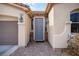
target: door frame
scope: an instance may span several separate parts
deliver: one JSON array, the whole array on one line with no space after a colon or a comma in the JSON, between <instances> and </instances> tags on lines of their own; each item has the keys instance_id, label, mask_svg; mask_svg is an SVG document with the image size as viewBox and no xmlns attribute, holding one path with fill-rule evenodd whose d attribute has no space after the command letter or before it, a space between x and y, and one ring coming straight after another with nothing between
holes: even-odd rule
<instances>
[{"instance_id":1,"label":"door frame","mask_svg":"<svg viewBox=\"0 0 79 59\"><path fill-rule=\"evenodd\" d=\"M36 42L35 37L35 19L38 18L42 18L43 20L43 40L45 40L45 17L43 16L35 16L33 19L33 38Z\"/></svg>"}]
</instances>

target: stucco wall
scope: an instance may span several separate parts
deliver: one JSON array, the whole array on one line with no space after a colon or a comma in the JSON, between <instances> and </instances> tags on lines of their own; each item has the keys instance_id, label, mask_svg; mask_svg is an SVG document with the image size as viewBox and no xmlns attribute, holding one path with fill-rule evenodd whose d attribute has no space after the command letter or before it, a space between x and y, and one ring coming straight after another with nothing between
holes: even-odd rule
<instances>
[{"instance_id":1,"label":"stucco wall","mask_svg":"<svg viewBox=\"0 0 79 59\"><path fill-rule=\"evenodd\" d=\"M30 38L31 26L31 19L27 14L26 16L25 19L26 17L25 22L25 30L26 36L25 34L26 39L26 43L28 43Z\"/></svg>"},{"instance_id":2,"label":"stucco wall","mask_svg":"<svg viewBox=\"0 0 79 59\"><path fill-rule=\"evenodd\" d=\"M0 15L0 21L18 21L18 17L12 17L5 15L7 16L3 15Z\"/></svg>"},{"instance_id":3,"label":"stucco wall","mask_svg":"<svg viewBox=\"0 0 79 59\"><path fill-rule=\"evenodd\" d=\"M29 19L30 19L28 15L26 14L28 13L26 13L22 10L7 4L0 4L0 21L19 21L20 13L21 14L23 14L24 23L22 25L20 22L16 23L18 24L18 42L19 46L23 46L27 45L27 42L29 38L29 34L30 30L29 32L30 27L30 23ZM26 20L27 20L27 21L26 22ZM26 35L26 33L27 33L27 34Z\"/></svg>"},{"instance_id":4,"label":"stucco wall","mask_svg":"<svg viewBox=\"0 0 79 59\"><path fill-rule=\"evenodd\" d=\"M66 48L67 47L67 40L69 39L68 36L70 34L70 29L71 29L70 23L69 22L70 22L70 13L73 10L77 8L79 8L79 4L76 4L76 3L74 4L71 3L71 4L65 4L64 2L63 4L56 4L56 5L54 5L54 7L53 6L49 14L49 24L51 24L51 22L53 22L53 26L49 25L49 27L51 27L51 29L53 28L53 30L50 30L50 32L49 33L50 35L53 35L53 36L50 36L49 40L53 42L51 44L53 46L53 48ZM55 19L52 19L52 17ZM52 15L50 16L50 15ZM50 22L50 21L52 21ZM51 19L52 19L52 20ZM51 33L50 33L51 32Z\"/></svg>"},{"instance_id":5,"label":"stucco wall","mask_svg":"<svg viewBox=\"0 0 79 59\"><path fill-rule=\"evenodd\" d=\"M0 14L1 14L5 15L3 14L8 15L18 17L20 17L18 16L22 13L25 14L25 12L17 8L7 4L2 4L1 2L0 7Z\"/></svg>"},{"instance_id":6,"label":"stucco wall","mask_svg":"<svg viewBox=\"0 0 79 59\"><path fill-rule=\"evenodd\" d=\"M54 27L54 8L52 8L48 16L49 23L48 24L48 40L51 46L53 47L53 35L54 29L53 31Z\"/></svg>"}]
</instances>

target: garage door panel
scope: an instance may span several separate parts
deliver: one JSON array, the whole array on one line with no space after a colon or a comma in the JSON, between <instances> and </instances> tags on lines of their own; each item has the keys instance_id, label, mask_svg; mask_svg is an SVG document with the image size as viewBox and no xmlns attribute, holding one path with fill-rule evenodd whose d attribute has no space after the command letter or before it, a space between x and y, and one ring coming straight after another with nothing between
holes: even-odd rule
<instances>
[{"instance_id":1,"label":"garage door panel","mask_svg":"<svg viewBox=\"0 0 79 59\"><path fill-rule=\"evenodd\" d=\"M17 21L1 21L0 24L0 44L18 44L18 26Z\"/></svg>"}]
</instances>

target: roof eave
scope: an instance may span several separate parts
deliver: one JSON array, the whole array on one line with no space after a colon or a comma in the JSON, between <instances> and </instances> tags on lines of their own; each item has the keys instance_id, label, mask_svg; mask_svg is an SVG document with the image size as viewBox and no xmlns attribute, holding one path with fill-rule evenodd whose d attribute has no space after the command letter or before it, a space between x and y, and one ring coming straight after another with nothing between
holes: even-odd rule
<instances>
[{"instance_id":1,"label":"roof eave","mask_svg":"<svg viewBox=\"0 0 79 59\"><path fill-rule=\"evenodd\" d=\"M24 11L31 17L32 17L32 12L30 8L24 7L17 4L11 3L6 3L12 6L16 7Z\"/></svg>"},{"instance_id":2,"label":"roof eave","mask_svg":"<svg viewBox=\"0 0 79 59\"><path fill-rule=\"evenodd\" d=\"M50 11L55 4L58 4L56 3L48 3L47 8L46 6L45 14L48 15Z\"/></svg>"}]
</instances>

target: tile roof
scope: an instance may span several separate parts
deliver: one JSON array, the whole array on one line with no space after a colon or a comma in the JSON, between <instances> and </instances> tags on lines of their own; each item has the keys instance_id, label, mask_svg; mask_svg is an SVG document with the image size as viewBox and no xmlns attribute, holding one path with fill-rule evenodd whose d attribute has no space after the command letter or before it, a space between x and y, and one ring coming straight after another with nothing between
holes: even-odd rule
<instances>
[{"instance_id":1,"label":"tile roof","mask_svg":"<svg viewBox=\"0 0 79 59\"><path fill-rule=\"evenodd\" d=\"M30 6L27 5L22 3L13 3L16 4L20 6L25 7L29 9L30 9Z\"/></svg>"}]
</instances>

